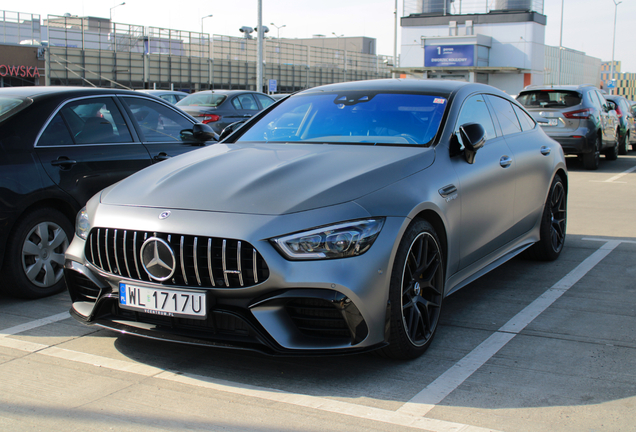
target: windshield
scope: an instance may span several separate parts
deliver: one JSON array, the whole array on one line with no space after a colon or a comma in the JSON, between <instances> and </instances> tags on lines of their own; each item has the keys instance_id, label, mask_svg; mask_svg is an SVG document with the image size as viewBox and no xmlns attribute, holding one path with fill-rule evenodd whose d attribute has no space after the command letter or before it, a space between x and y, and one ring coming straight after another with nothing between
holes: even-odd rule
<instances>
[{"instance_id":1,"label":"windshield","mask_svg":"<svg viewBox=\"0 0 636 432\"><path fill-rule=\"evenodd\" d=\"M178 106L193 106L214 107L218 107L227 97L226 95L210 93L205 94L197 93L188 96L175 104Z\"/></svg>"},{"instance_id":2,"label":"windshield","mask_svg":"<svg viewBox=\"0 0 636 432\"><path fill-rule=\"evenodd\" d=\"M291 97L275 108L242 135L236 142L303 142L336 143L401 144L424 145L429 144L437 134L446 105L447 100L443 97L427 95L360 92L320 93L301 94Z\"/></svg>"},{"instance_id":3,"label":"windshield","mask_svg":"<svg viewBox=\"0 0 636 432\"><path fill-rule=\"evenodd\" d=\"M0 122L4 121L10 117L28 106L32 103L32 99L20 97L2 96L0 99Z\"/></svg>"},{"instance_id":4,"label":"windshield","mask_svg":"<svg viewBox=\"0 0 636 432\"><path fill-rule=\"evenodd\" d=\"M517 98L517 101L526 107L531 108L547 107L548 108L559 108L570 107L578 105L581 103L581 94L575 91L553 90L539 90L535 91L522 92Z\"/></svg>"}]
</instances>

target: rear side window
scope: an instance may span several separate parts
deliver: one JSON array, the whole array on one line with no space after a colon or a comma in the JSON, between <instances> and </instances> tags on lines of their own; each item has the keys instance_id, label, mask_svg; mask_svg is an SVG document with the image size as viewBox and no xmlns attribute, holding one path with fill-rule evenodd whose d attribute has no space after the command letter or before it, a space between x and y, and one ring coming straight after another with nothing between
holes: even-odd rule
<instances>
[{"instance_id":1,"label":"rear side window","mask_svg":"<svg viewBox=\"0 0 636 432\"><path fill-rule=\"evenodd\" d=\"M514 109L523 131L527 131L533 129L536 124L534 120L520 108L513 104Z\"/></svg>"},{"instance_id":2,"label":"rear side window","mask_svg":"<svg viewBox=\"0 0 636 432\"><path fill-rule=\"evenodd\" d=\"M270 98L266 96L261 94L257 94L256 96L263 108L265 108L272 104L274 101Z\"/></svg>"},{"instance_id":3,"label":"rear side window","mask_svg":"<svg viewBox=\"0 0 636 432\"><path fill-rule=\"evenodd\" d=\"M575 106L581 104L581 94L575 91L553 90L537 90L523 92L518 96L516 100L525 107L532 108L563 108Z\"/></svg>"},{"instance_id":4,"label":"rear side window","mask_svg":"<svg viewBox=\"0 0 636 432\"><path fill-rule=\"evenodd\" d=\"M0 122L4 121L13 115L22 110L28 106L32 103L32 99L27 98L4 96L0 98Z\"/></svg>"},{"instance_id":5,"label":"rear side window","mask_svg":"<svg viewBox=\"0 0 636 432\"><path fill-rule=\"evenodd\" d=\"M521 132L521 126L513 108L513 105L508 101L502 98L496 96L488 95L488 99L493 107L499 122L503 134L508 135Z\"/></svg>"},{"instance_id":6,"label":"rear side window","mask_svg":"<svg viewBox=\"0 0 636 432\"><path fill-rule=\"evenodd\" d=\"M192 130L193 123L184 116L162 104L147 99L136 97L126 97L122 98L130 109L140 131L143 135L144 142L155 142L159 143L172 142L180 142L184 138L180 132L184 130Z\"/></svg>"}]
</instances>

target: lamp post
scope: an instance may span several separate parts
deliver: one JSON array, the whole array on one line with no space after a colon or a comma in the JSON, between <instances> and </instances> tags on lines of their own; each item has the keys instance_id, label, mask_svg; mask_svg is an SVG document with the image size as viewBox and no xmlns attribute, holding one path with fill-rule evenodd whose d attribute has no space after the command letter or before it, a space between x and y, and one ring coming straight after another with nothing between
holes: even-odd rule
<instances>
[{"instance_id":1,"label":"lamp post","mask_svg":"<svg viewBox=\"0 0 636 432\"><path fill-rule=\"evenodd\" d=\"M127 3L123 2L110 8L109 13L109 18L112 23L112 11L113 9L126 4Z\"/></svg>"},{"instance_id":2,"label":"lamp post","mask_svg":"<svg viewBox=\"0 0 636 432\"><path fill-rule=\"evenodd\" d=\"M347 68L346 59L346 43L345 41L344 52L344 59L343 76L343 81L346 82L346 72ZM344 34L338 35L334 32L331 33L338 39L338 52L339 50L339 43L340 38L344 37Z\"/></svg>"},{"instance_id":3,"label":"lamp post","mask_svg":"<svg viewBox=\"0 0 636 432\"><path fill-rule=\"evenodd\" d=\"M213 17L213 15L211 14L206 16L205 16L201 18L201 34L203 34L204 33L203 20L207 18Z\"/></svg>"},{"instance_id":4,"label":"lamp post","mask_svg":"<svg viewBox=\"0 0 636 432\"><path fill-rule=\"evenodd\" d=\"M614 20L613 37L612 54L611 69L610 78L610 82L614 82L615 65L614 61L615 47L616 23L617 13L617 6L622 3L622 1L616 2L616 0L613 0L615 4L615 15ZM614 94L614 89L610 87L610 94Z\"/></svg>"},{"instance_id":5,"label":"lamp post","mask_svg":"<svg viewBox=\"0 0 636 432\"><path fill-rule=\"evenodd\" d=\"M286 27L286 25L278 26L272 22L272 23L269 24L277 28L277 39L279 39L279 33L280 29Z\"/></svg>"}]
</instances>

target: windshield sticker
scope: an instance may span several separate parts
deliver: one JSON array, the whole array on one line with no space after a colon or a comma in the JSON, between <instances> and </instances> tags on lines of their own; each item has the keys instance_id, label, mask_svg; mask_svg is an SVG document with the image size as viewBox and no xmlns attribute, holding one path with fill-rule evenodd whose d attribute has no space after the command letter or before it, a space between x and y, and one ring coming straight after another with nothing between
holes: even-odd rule
<instances>
[{"instance_id":1,"label":"windshield sticker","mask_svg":"<svg viewBox=\"0 0 636 432\"><path fill-rule=\"evenodd\" d=\"M441 98L435 98L433 102L433 103L438 104L443 104L447 101L445 99Z\"/></svg>"}]
</instances>

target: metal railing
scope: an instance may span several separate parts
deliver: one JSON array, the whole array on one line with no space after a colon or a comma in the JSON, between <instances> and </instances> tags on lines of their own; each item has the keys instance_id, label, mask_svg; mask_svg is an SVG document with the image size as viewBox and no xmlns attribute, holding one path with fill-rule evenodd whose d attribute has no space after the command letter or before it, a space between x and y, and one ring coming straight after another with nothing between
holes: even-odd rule
<instances>
[{"instance_id":1,"label":"metal railing","mask_svg":"<svg viewBox=\"0 0 636 432\"><path fill-rule=\"evenodd\" d=\"M0 11L0 34L1 42L5 44L16 44L39 45L41 42L41 29L40 14L35 14L5 11Z\"/></svg>"},{"instance_id":2,"label":"metal railing","mask_svg":"<svg viewBox=\"0 0 636 432\"><path fill-rule=\"evenodd\" d=\"M426 14L457 15L468 14L480 14L496 12L515 11L531 11L543 14L544 10L544 0L404 0L403 16Z\"/></svg>"}]
</instances>

